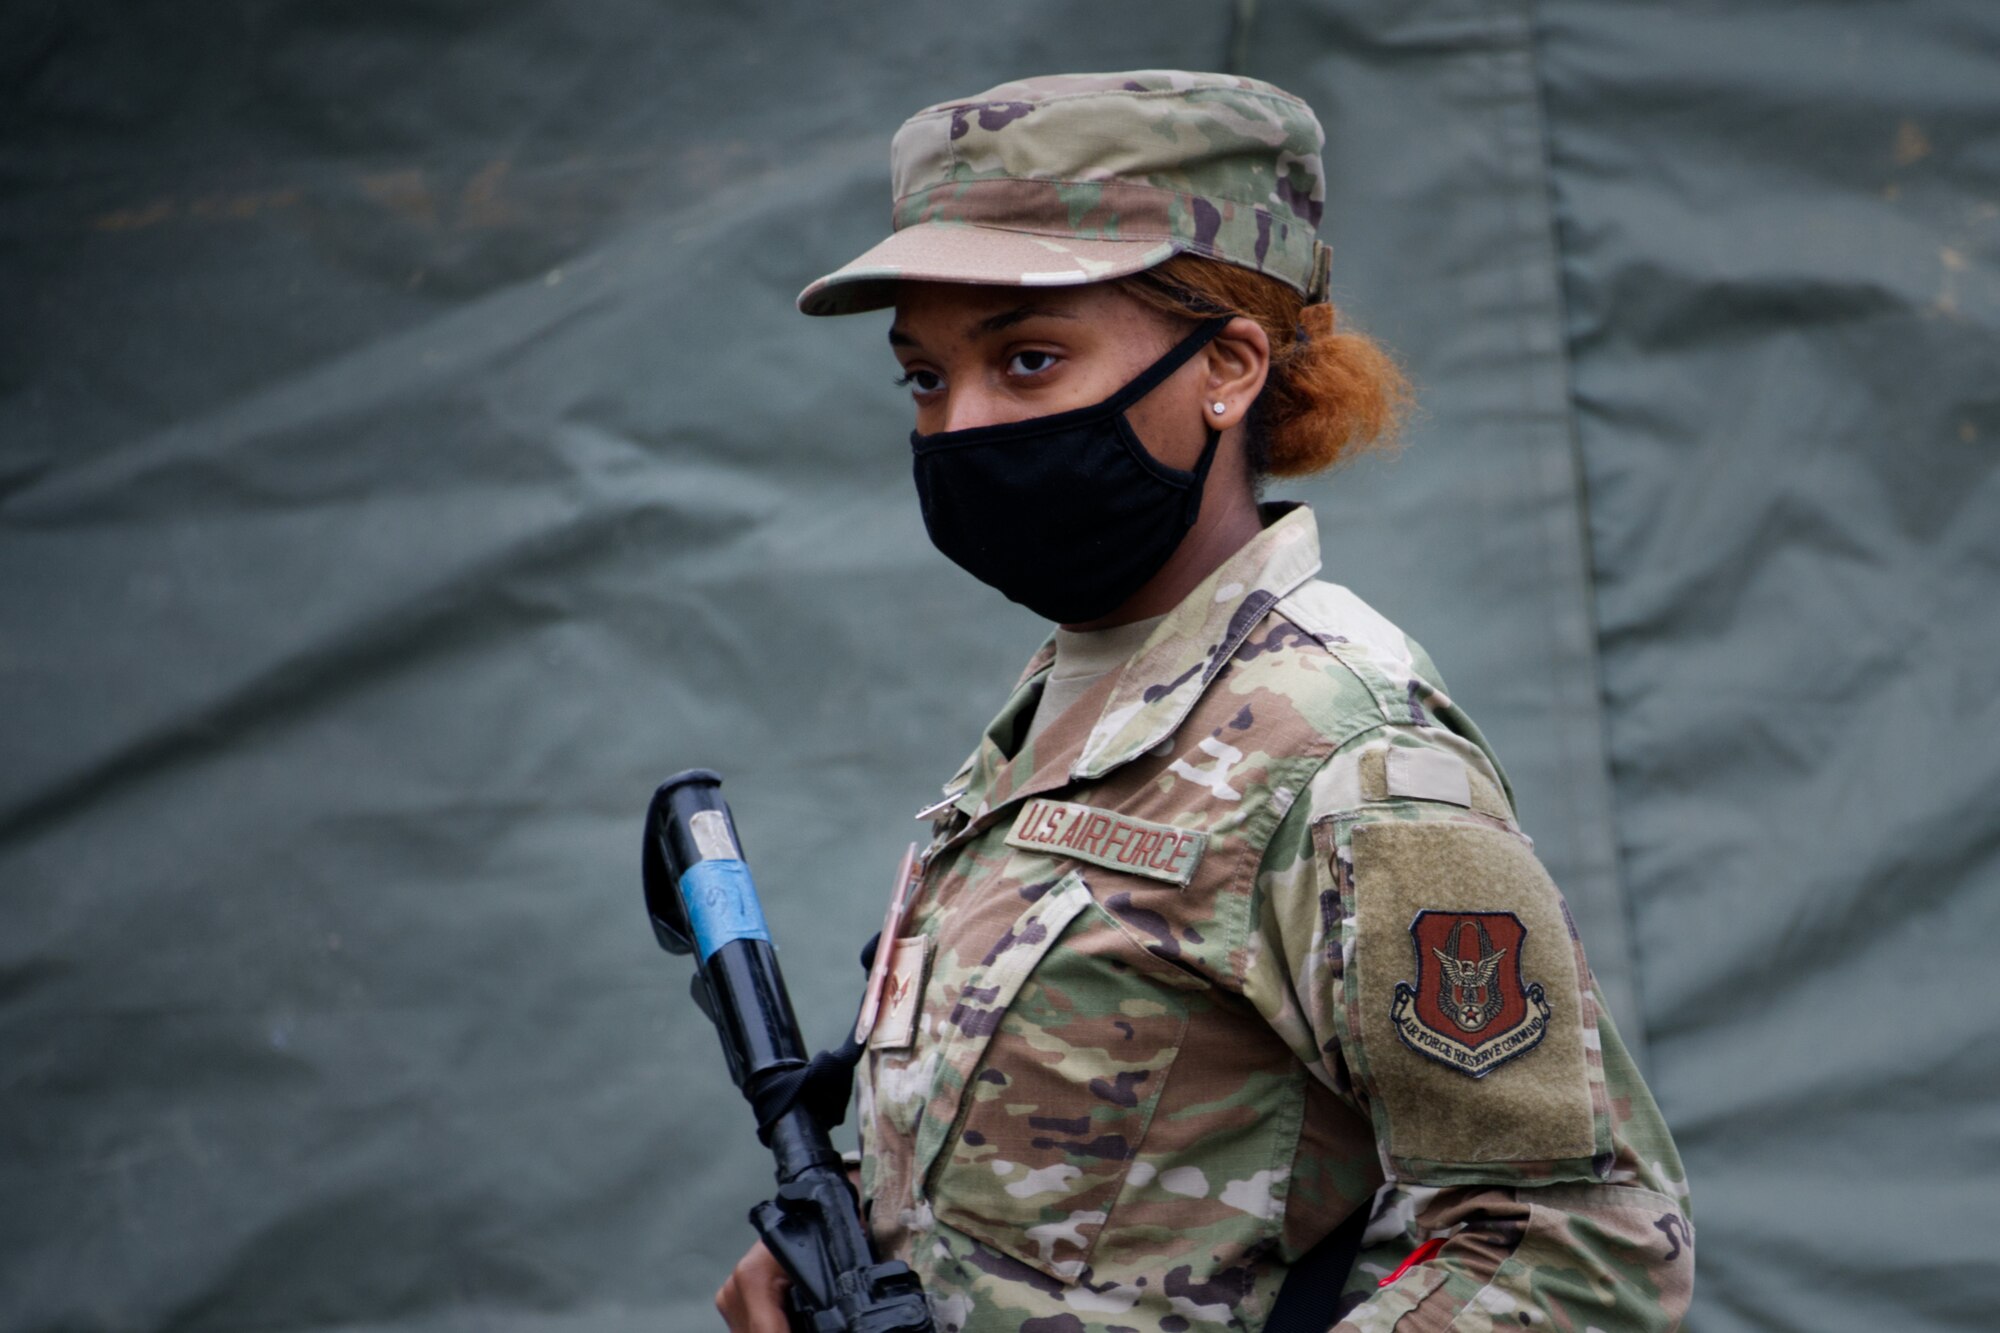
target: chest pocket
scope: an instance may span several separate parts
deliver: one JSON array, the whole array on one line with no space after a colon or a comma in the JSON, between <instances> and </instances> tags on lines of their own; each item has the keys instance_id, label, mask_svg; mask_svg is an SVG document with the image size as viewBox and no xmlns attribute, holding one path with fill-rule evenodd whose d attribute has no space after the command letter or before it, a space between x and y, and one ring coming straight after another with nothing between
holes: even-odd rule
<instances>
[{"instance_id":1,"label":"chest pocket","mask_svg":"<svg viewBox=\"0 0 2000 1333\"><path fill-rule=\"evenodd\" d=\"M1185 972L1153 957L1095 903L1081 874L1071 870L1008 931L1006 946L968 979L946 1024L941 1070L916 1143L916 1169L938 1219L1065 1283L1077 1280L1116 1206L1184 1037L1193 982Z\"/></svg>"}]
</instances>

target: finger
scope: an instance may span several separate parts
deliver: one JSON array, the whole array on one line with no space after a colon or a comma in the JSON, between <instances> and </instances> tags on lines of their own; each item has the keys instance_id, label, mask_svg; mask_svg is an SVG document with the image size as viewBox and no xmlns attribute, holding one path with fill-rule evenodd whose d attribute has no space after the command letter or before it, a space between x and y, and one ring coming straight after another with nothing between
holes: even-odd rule
<instances>
[{"instance_id":1,"label":"finger","mask_svg":"<svg viewBox=\"0 0 2000 1333\"><path fill-rule=\"evenodd\" d=\"M784 1297L792 1284L783 1269L760 1243L746 1253L716 1293L715 1306L731 1333L790 1333L790 1323Z\"/></svg>"},{"instance_id":2,"label":"finger","mask_svg":"<svg viewBox=\"0 0 2000 1333\"><path fill-rule=\"evenodd\" d=\"M790 1280L775 1260L769 1260L767 1270L759 1273L755 1279L744 1283L748 1320L748 1333L789 1333L790 1327L785 1298L791 1286Z\"/></svg>"}]
</instances>

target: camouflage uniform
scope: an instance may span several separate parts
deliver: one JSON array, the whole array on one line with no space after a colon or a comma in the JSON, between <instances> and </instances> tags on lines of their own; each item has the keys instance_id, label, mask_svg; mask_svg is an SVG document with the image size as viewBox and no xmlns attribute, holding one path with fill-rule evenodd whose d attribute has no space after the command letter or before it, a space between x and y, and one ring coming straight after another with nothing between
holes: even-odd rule
<instances>
[{"instance_id":1,"label":"camouflage uniform","mask_svg":"<svg viewBox=\"0 0 2000 1333\"><path fill-rule=\"evenodd\" d=\"M1374 1208L1339 1328L1673 1328L1691 1296L1692 1239L1682 1167L1657 1110L1606 1014L1561 900L1518 830L1501 770L1420 649L1345 589L1318 580L1317 532L1307 510L1281 515L1173 610L1132 660L1016 753L1051 657L1045 646L946 793L894 953L907 993L902 1023L878 1023L861 1073L862 1187L877 1247L919 1271L944 1333L1064 1333L1261 1328L1291 1262L1356 1209ZM1432 1237L1443 1249L1382 1288L1379 1281Z\"/></svg>"}]
</instances>

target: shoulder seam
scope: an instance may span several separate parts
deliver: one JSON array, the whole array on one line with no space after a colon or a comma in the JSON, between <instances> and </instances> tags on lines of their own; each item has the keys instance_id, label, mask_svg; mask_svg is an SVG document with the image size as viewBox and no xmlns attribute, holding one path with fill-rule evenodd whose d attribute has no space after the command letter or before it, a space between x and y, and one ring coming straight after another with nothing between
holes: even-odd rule
<instances>
[{"instance_id":1,"label":"shoulder seam","mask_svg":"<svg viewBox=\"0 0 2000 1333\"><path fill-rule=\"evenodd\" d=\"M1274 603L1270 613L1278 615L1312 639L1322 650L1339 662L1368 692L1384 722L1399 722L1414 725L1426 725L1420 709L1404 700L1388 677L1378 670L1363 671L1351 658L1350 651L1358 646L1351 640L1311 621L1298 613L1296 596L1288 594ZM1361 645L1362 652L1368 656L1370 668L1374 667L1373 656Z\"/></svg>"},{"instance_id":2,"label":"shoulder seam","mask_svg":"<svg viewBox=\"0 0 2000 1333\"><path fill-rule=\"evenodd\" d=\"M1306 634L1325 651L1337 657L1334 645L1345 641L1342 637L1309 622L1297 612L1298 603L1295 591L1278 599L1271 608L1271 613L1282 616L1286 621Z\"/></svg>"}]
</instances>

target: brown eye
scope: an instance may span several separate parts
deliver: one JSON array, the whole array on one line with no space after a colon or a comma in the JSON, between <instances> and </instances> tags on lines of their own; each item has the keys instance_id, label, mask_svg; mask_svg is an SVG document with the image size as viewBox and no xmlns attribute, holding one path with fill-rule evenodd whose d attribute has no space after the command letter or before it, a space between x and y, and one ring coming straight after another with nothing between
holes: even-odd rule
<instances>
[{"instance_id":1,"label":"brown eye","mask_svg":"<svg viewBox=\"0 0 2000 1333\"><path fill-rule=\"evenodd\" d=\"M911 369L892 382L898 387L910 388L914 395L920 396L934 393L942 387L942 378L934 372L923 369Z\"/></svg>"},{"instance_id":2,"label":"brown eye","mask_svg":"<svg viewBox=\"0 0 2000 1333\"><path fill-rule=\"evenodd\" d=\"M1016 353L1009 359L1008 368L1010 374L1030 376L1044 372L1055 364L1058 359L1053 353L1039 350L1026 350Z\"/></svg>"}]
</instances>

